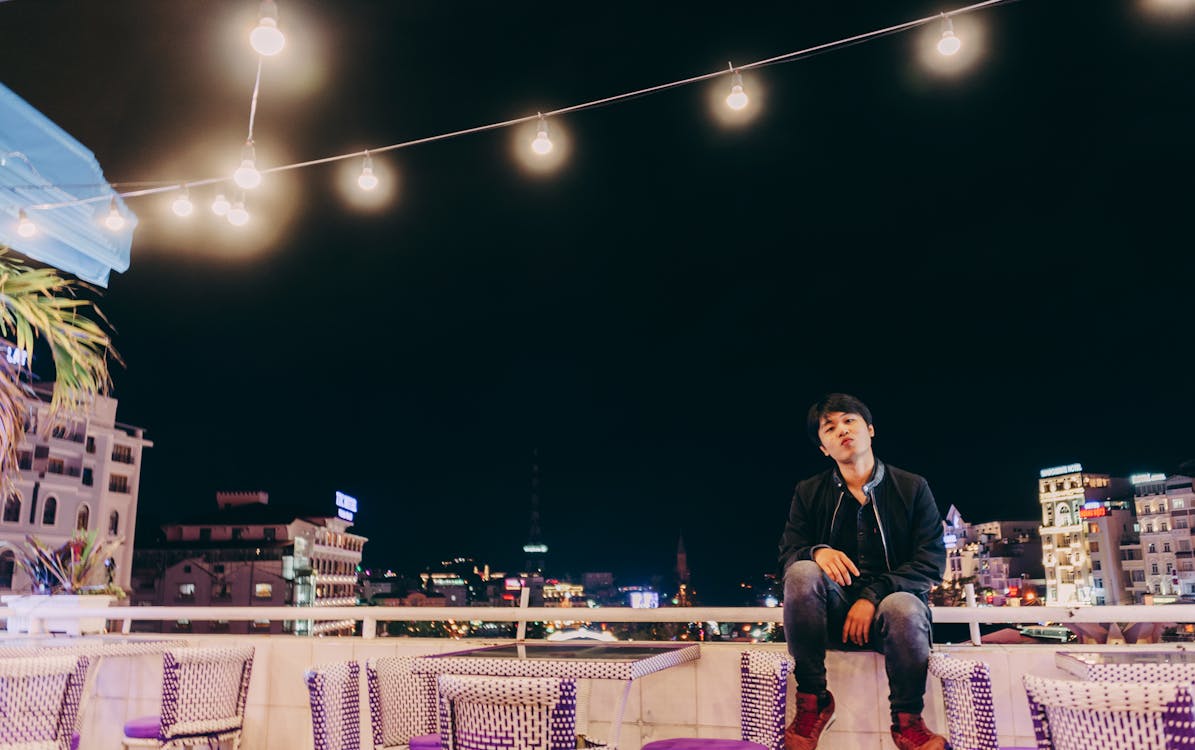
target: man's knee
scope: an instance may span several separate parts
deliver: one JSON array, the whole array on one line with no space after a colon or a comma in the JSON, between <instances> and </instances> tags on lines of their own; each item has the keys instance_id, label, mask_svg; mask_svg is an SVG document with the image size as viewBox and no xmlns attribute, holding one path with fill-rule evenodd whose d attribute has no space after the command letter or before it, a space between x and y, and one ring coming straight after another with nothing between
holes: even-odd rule
<instances>
[{"instance_id":1,"label":"man's knee","mask_svg":"<svg viewBox=\"0 0 1195 750\"><path fill-rule=\"evenodd\" d=\"M785 591L787 595L813 590L821 584L823 574L819 566L811 560L798 560L789 565L785 572L784 581Z\"/></svg>"},{"instance_id":2,"label":"man's knee","mask_svg":"<svg viewBox=\"0 0 1195 750\"><path fill-rule=\"evenodd\" d=\"M876 618L880 620L889 628L905 628L928 629L930 624L930 613L926 604L919 598L913 594L906 592L895 592L883 598L878 605Z\"/></svg>"}]
</instances>

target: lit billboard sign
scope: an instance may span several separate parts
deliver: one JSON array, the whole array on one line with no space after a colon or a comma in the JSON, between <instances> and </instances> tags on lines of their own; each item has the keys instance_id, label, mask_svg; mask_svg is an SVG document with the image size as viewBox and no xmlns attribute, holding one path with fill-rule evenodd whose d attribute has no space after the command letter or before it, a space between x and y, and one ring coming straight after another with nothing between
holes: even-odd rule
<instances>
[{"instance_id":1,"label":"lit billboard sign","mask_svg":"<svg viewBox=\"0 0 1195 750\"><path fill-rule=\"evenodd\" d=\"M659 608L659 596L657 592L651 591L631 591L629 594L631 608Z\"/></svg>"},{"instance_id":2,"label":"lit billboard sign","mask_svg":"<svg viewBox=\"0 0 1195 750\"><path fill-rule=\"evenodd\" d=\"M358 510L358 502L356 498L338 491L335 494L335 501L338 517L347 521L352 522Z\"/></svg>"},{"instance_id":3,"label":"lit billboard sign","mask_svg":"<svg viewBox=\"0 0 1195 750\"><path fill-rule=\"evenodd\" d=\"M1134 474L1129 477L1132 484L1139 484L1153 482L1160 482L1166 480L1166 475L1162 473L1144 473L1140 474Z\"/></svg>"},{"instance_id":4,"label":"lit billboard sign","mask_svg":"<svg viewBox=\"0 0 1195 750\"><path fill-rule=\"evenodd\" d=\"M1072 464L1048 468L1040 470L1040 477L1043 478L1058 476L1068 474L1082 472L1082 466L1077 462Z\"/></svg>"},{"instance_id":5,"label":"lit billboard sign","mask_svg":"<svg viewBox=\"0 0 1195 750\"><path fill-rule=\"evenodd\" d=\"M512 591L520 590L522 587L522 581L518 578L511 577L505 579L504 584L505 590Z\"/></svg>"},{"instance_id":6,"label":"lit billboard sign","mask_svg":"<svg viewBox=\"0 0 1195 750\"><path fill-rule=\"evenodd\" d=\"M1097 508L1086 508L1080 509L1079 514L1080 518L1087 519L1109 516L1109 510L1105 507L1099 507Z\"/></svg>"}]
</instances>

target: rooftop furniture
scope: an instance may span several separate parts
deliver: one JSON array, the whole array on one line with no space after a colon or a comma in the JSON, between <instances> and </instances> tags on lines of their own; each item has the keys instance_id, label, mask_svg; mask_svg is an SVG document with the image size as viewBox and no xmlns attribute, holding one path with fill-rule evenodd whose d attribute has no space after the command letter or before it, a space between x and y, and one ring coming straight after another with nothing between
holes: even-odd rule
<instances>
[{"instance_id":1,"label":"rooftop furniture","mask_svg":"<svg viewBox=\"0 0 1195 750\"><path fill-rule=\"evenodd\" d=\"M183 648L167 651L163 658L163 684L160 715L137 718L125 723L123 745L127 747L150 747L172 750L200 743L210 744L230 741L234 750L239 746L253 661L254 649L250 647L226 648Z\"/></svg>"},{"instance_id":2,"label":"rooftop furniture","mask_svg":"<svg viewBox=\"0 0 1195 750\"><path fill-rule=\"evenodd\" d=\"M67 750L70 744L71 724L74 720L69 715L68 703L71 681L79 672L79 658L69 655L0 659L0 750Z\"/></svg>"},{"instance_id":3,"label":"rooftop furniture","mask_svg":"<svg viewBox=\"0 0 1195 750\"><path fill-rule=\"evenodd\" d=\"M998 744L992 693L990 669L985 662L960 658L940 652L931 653L929 664L929 673L940 680L945 706L950 744L954 750L1022 750L1018 748L1000 748Z\"/></svg>"},{"instance_id":4,"label":"rooftop furniture","mask_svg":"<svg viewBox=\"0 0 1195 750\"><path fill-rule=\"evenodd\" d=\"M505 644L426 656L419 659L413 668L418 673L526 677L548 677L578 679L603 679L624 681L624 688L611 726L610 749L616 748L626 706L633 681L649 674L696 660L701 656L698 644L666 643L641 644L580 641Z\"/></svg>"},{"instance_id":5,"label":"rooftop furniture","mask_svg":"<svg viewBox=\"0 0 1195 750\"><path fill-rule=\"evenodd\" d=\"M1060 651L1055 653L1055 663L1061 669L1082 679L1100 681L1127 682L1195 682L1195 653L1170 649L1148 649L1139 647L1133 650L1117 651Z\"/></svg>"},{"instance_id":6,"label":"rooftop furniture","mask_svg":"<svg viewBox=\"0 0 1195 750\"><path fill-rule=\"evenodd\" d=\"M783 750L787 679L793 664L786 654L760 650L743 651L740 658L741 710L741 740L694 738L680 738L655 741L643 746L643 750Z\"/></svg>"},{"instance_id":7,"label":"rooftop furniture","mask_svg":"<svg viewBox=\"0 0 1195 750\"><path fill-rule=\"evenodd\" d=\"M506 678L441 675L438 679L441 744L444 750L494 750L499 747L514 750L576 750L575 720L575 682L571 679L545 678Z\"/></svg>"},{"instance_id":8,"label":"rooftop furniture","mask_svg":"<svg viewBox=\"0 0 1195 750\"><path fill-rule=\"evenodd\" d=\"M1027 675L1023 678L1039 749L1046 750L1172 750L1195 747L1195 704L1190 683L1139 683L1056 680Z\"/></svg>"},{"instance_id":9,"label":"rooftop furniture","mask_svg":"<svg viewBox=\"0 0 1195 750\"><path fill-rule=\"evenodd\" d=\"M384 657L369 660L366 664L366 671L373 744L376 749L408 746L413 750L439 750L440 738L437 727L437 713L435 675L427 673L414 673L413 668L419 657Z\"/></svg>"},{"instance_id":10,"label":"rooftop furniture","mask_svg":"<svg viewBox=\"0 0 1195 750\"><path fill-rule=\"evenodd\" d=\"M305 681L308 688L312 718L314 750L360 750L360 713L359 664L354 661L312 667L305 674Z\"/></svg>"}]
</instances>

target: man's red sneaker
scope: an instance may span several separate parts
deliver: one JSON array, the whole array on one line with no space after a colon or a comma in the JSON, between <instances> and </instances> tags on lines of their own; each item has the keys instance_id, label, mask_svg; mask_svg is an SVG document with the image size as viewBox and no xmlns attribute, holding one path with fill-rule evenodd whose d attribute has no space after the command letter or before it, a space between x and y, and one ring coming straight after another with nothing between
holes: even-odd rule
<instances>
[{"instance_id":1,"label":"man's red sneaker","mask_svg":"<svg viewBox=\"0 0 1195 750\"><path fill-rule=\"evenodd\" d=\"M835 702L832 694L828 693L829 701L825 708L818 710L818 699L816 695L797 692L796 697L796 714L793 721L786 729L784 737L785 750L815 750L821 734L835 719Z\"/></svg>"},{"instance_id":2,"label":"man's red sneaker","mask_svg":"<svg viewBox=\"0 0 1195 750\"><path fill-rule=\"evenodd\" d=\"M942 736L932 732L927 728L920 714L896 713L896 721L891 728L891 734L895 744L899 750L943 750L946 746L946 739Z\"/></svg>"}]
</instances>

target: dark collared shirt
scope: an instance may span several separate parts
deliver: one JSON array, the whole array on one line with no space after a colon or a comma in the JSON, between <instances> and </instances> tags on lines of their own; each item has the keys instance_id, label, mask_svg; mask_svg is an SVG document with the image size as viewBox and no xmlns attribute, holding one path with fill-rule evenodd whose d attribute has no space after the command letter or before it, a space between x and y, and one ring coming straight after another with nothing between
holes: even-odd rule
<instances>
[{"instance_id":1,"label":"dark collared shirt","mask_svg":"<svg viewBox=\"0 0 1195 750\"><path fill-rule=\"evenodd\" d=\"M837 514L832 523L832 546L847 555L855 564L861 575L852 582L852 589L862 589L876 576L888 572L883 545L872 500L862 505L845 489Z\"/></svg>"}]
</instances>

